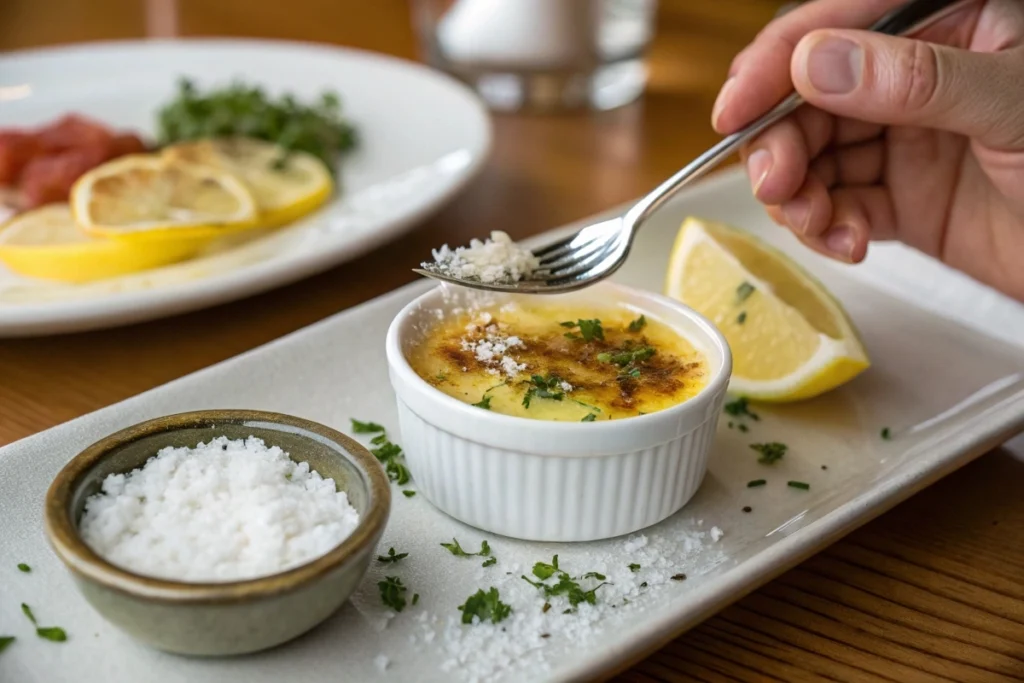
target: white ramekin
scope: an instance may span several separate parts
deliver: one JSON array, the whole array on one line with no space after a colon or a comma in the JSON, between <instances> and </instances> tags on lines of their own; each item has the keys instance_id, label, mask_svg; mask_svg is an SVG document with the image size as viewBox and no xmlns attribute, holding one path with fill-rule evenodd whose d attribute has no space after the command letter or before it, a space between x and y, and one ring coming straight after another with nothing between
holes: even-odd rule
<instances>
[{"instance_id":1,"label":"white ramekin","mask_svg":"<svg viewBox=\"0 0 1024 683\"><path fill-rule=\"evenodd\" d=\"M705 476L709 453L730 376L732 360L727 341L708 320L682 304L662 296L611 283L603 283L576 293L552 297L552 301L593 304L598 310L617 305L658 320L680 332L706 355L711 375L705 390L686 402L655 413L621 420L572 423L535 420L485 411L448 396L419 377L407 361L406 352L421 341L425 332L454 309L465 306L468 298L482 295L462 288L438 287L417 298L396 316L387 335L386 346L391 382L396 393L403 448L419 491L439 509L464 523L495 534L535 541L589 541L622 535L653 525L678 511L695 493ZM486 295L498 303L509 297Z\"/></svg>"}]
</instances>

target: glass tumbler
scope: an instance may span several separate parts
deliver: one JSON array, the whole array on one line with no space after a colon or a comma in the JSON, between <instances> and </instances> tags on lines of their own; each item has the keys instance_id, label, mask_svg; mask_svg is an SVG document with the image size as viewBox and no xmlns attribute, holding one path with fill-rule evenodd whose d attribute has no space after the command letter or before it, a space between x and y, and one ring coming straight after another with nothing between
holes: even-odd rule
<instances>
[{"instance_id":1,"label":"glass tumbler","mask_svg":"<svg viewBox=\"0 0 1024 683\"><path fill-rule=\"evenodd\" d=\"M413 17L427 63L450 73L472 86L493 110L505 111L525 110L612 109L634 101L644 90L647 78L644 56L653 34L656 0L414 0Z\"/></svg>"}]
</instances>

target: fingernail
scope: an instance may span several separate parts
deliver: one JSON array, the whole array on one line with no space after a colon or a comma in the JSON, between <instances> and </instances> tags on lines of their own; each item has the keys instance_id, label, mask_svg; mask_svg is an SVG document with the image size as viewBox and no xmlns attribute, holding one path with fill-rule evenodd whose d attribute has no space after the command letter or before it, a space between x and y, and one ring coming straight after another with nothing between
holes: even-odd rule
<instances>
[{"instance_id":1,"label":"fingernail","mask_svg":"<svg viewBox=\"0 0 1024 683\"><path fill-rule=\"evenodd\" d=\"M847 39L832 37L826 37L814 44L807 55L806 72L812 86L819 91L826 94L842 94L853 91L860 81L863 61L863 50L859 45Z\"/></svg>"},{"instance_id":2,"label":"fingernail","mask_svg":"<svg viewBox=\"0 0 1024 683\"><path fill-rule=\"evenodd\" d=\"M748 158L747 163L748 175L753 188L753 193L756 197L760 189L772 167L773 163L773 159L771 153L767 150L762 149L754 151Z\"/></svg>"},{"instance_id":3,"label":"fingernail","mask_svg":"<svg viewBox=\"0 0 1024 683\"><path fill-rule=\"evenodd\" d=\"M719 93L712 110L712 125L714 129L718 130L718 120L727 103L730 90L735 82L735 77L729 77L723 85Z\"/></svg>"},{"instance_id":4,"label":"fingernail","mask_svg":"<svg viewBox=\"0 0 1024 683\"><path fill-rule=\"evenodd\" d=\"M801 234L805 233L809 221L811 205L810 200L799 196L783 205L783 213L788 226Z\"/></svg>"},{"instance_id":5,"label":"fingernail","mask_svg":"<svg viewBox=\"0 0 1024 683\"><path fill-rule=\"evenodd\" d=\"M827 250L846 261L852 261L852 256L855 245L855 234L850 226L841 224L831 227L825 234L823 240Z\"/></svg>"}]
</instances>

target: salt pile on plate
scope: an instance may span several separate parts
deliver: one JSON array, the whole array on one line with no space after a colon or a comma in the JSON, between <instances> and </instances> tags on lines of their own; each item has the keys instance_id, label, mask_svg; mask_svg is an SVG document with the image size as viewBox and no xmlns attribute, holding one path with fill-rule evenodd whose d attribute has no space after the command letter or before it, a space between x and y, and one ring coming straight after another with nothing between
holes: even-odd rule
<instances>
[{"instance_id":1,"label":"salt pile on plate","mask_svg":"<svg viewBox=\"0 0 1024 683\"><path fill-rule=\"evenodd\" d=\"M141 468L126 474L109 475L102 483L102 492L88 499L80 524L81 537L95 552L114 564L142 575L191 582L221 582L248 579L277 573L308 562L329 552L354 531L360 516L332 479L325 479L305 463L294 463L280 447L267 447L261 438L233 439L219 437L193 448L164 447Z\"/></svg>"}]
</instances>

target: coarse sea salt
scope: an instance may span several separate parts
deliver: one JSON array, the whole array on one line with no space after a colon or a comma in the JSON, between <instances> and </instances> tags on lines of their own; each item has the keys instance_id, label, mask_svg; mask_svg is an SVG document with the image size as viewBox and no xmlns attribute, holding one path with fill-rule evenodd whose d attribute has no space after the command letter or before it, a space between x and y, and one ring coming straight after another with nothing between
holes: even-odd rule
<instances>
[{"instance_id":1,"label":"coarse sea salt","mask_svg":"<svg viewBox=\"0 0 1024 683\"><path fill-rule=\"evenodd\" d=\"M459 247L453 250L446 244L432 252L434 263L424 262L422 268L458 279L479 281L488 284L503 283L508 284L520 281L528 276L539 267L539 261L531 252L513 242L509 235L500 231L494 231L486 241L472 239L468 247Z\"/></svg>"},{"instance_id":2,"label":"coarse sea salt","mask_svg":"<svg viewBox=\"0 0 1024 683\"><path fill-rule=\"evenodd\" d=\"M194 447L164 447L142 467L127 474L111 474L102 481L101 493L88 498L80 524L81 537L94 551L112 563L142 575L191 582L221 582L248 579L277 573L310 561L329 552L354 531L360 518L344 491L338 491L333 479L325 479L305 462L296 463L278 446L269 447L258 437L234 440L218 437Z\"/></svg>"},{"instance_id":3,"label":"coarse sea salt","mask_svg":"<svg viewBox=\"0 0 1024 683\"><path fill-rule=\"evenodd\" d=\"M531 576L532 561L550 562L550 557L535 557L524 563L499 561L493 570L476 568L466 591L493 586L499 590L501 600L513 608L508 618L496 624L477 620L465 626L455 610L423 611L411 617L415 624L413 650L440 654L440 669L454 680L474 683L497 680L538 680L550 673L568 648L586 648L604 640L633 613L643 613L655 600L664 600L671 586L686 586L728 559L716 546L723 534L717 526L706 532L691 522L688 528L670 533L660 531L638 534L585 551L558 547L560 568L575 576L594 571L605 575L606 584L597 589L595 604L580 603L571 613L564 613L569 606L564 596L545 597L541 592L520 578L524 574ZM502 541L492 540L495 555L506 559L514 546L503 547ZM602 582L598 578L579 581L585 591Z\"/></svg>"}]
</instances>

